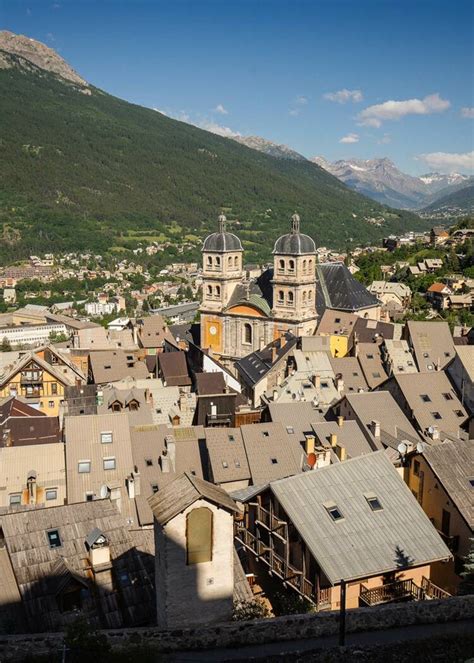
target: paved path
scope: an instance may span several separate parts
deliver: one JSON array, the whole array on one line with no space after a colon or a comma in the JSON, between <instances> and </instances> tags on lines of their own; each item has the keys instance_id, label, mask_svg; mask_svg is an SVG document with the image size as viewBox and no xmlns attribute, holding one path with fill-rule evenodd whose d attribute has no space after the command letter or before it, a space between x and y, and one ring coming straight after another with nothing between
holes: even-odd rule
<instances>
[{"instance_id":1,"label":"paved path","mask_svg":"<svg viewBox=\"0 0 474 663\"><path fill-rule=\"evenodd\" d=\"M169 656L167 660L176 663L198 662L207 663L213 661L252 660L282 654L289 654L338 647L338 636L325 636L325 637L285 641L230 649L216 649L212 650L180 652ZM474 620L464 620L445 624L415 625L385 630L355 633L346 635L346 646L371 646L379 644L386 644L427 638L433 635L437 636L451 634L465 635L474 633Z\"/></svg>"}]
</instances>

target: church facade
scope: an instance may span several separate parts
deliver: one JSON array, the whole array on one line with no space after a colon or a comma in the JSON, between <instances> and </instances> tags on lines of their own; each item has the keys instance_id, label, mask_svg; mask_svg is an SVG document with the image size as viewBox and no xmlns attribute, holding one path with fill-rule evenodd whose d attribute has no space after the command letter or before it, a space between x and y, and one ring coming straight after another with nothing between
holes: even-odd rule
<instances>
[{"instance_id":1,"label":"church facade","mask_svg":"<svg viewBox=\"0 0 474 663\"><path fill-rule=\"evenodd\" d=\"M290 331L297 336L314 334L317 322L316 299L316 246L314 240L300 231L300 217L295 213L291 219L290 232L276 239L273 251L273 268L267 269L257 279L247 278L243 268L243 248L239 238L226 230L226 216L220 215L218 222L218 231L205 238L203 245L203 294L201 308L201 346L215 354L226 364L262 348Z\"/></svg>"}]
</instances>

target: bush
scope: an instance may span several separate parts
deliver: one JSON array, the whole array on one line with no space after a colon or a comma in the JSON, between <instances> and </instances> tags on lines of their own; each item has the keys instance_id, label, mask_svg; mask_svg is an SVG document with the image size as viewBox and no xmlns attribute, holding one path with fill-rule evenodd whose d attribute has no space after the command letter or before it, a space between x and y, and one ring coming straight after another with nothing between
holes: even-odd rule
<instances>
[{"instance_id":1,"label":"bush","mask_svg":"<svg viewBox=\"0 0 474 663\"><path fill-rule=\"evenodd\" d=\"M68 661L83 661L85 656L94 657L101 661L110 651L110 644L106 636L95 628L85 617L78 617L76 620L67 626L64 640L69 652Z\"/></svg>"},{"instance_id":2,"label":"bush","mask_svg":"<svg viewBox=\"0 0 474 663\"><path fill-rule=\"evenodd\" d=\"M272 602L273 610L276 616L299 614L309 613L313 611L313 607L311 603L295 592L291 591L286 592L279 592L274 595Z\"/></svg>"},{"instance_id":3,"label":"bush","mask_svg":"<svg viewBox=\"0 0 474 663\"><path fill-rule=\"evenodd\" d=\"M262 600L257 599L252 600L234 602L233 617L231 618L235 621L243 621L270 617L268 609Z\"/></svg>"}]
</instances>

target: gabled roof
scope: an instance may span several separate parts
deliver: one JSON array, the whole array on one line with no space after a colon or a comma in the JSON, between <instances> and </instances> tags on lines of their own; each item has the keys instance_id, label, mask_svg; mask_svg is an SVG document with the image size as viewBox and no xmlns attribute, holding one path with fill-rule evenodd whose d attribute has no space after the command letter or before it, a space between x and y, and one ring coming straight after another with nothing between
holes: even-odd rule
<instances>
[{"instance_id":1,"label":"gabled roof","mask_svg":"<svg viewBox=\"0 0 474 663\"><path fill-rule=\"evenodd\" d=\"M71 386L75 384L75 380L71 376L66 373L61 372L60 367L53 366L36 354L36 351L29 351L20 357L17 362L16 362L10 366L10 370L0 377L0 386L7 384L14 376L32 361L62 384ZM74 366L74 373L78 375L78 369Z\"/></svg>"},{"instance_id":2,"label":"gabled roof","mask_svg":"<svg viewBox=\"0 0 474 663\"><path fill-rule=\"evenodd\" d=\"M169 330L163 318L160 314L155 314L138 320L139 338L140 343L143 348L155 348L162 347L165 341L167 341L176 346L176 342L173 336Z\"/></svg>"},{"instance_id":3,"label":"gabled roof","mask_svg":"<svg viewBox=\"0 0 474 663\"><path fill-rule=\"evenodd\" d=\"M379 300L366 289L364 285L355 279L344 263L336 262L338 263L323 263L317 265L317 275L319 283L319 289L324 297L325 307L335 309L349 311L357 311L362 309L380 306Z\"/></svg>"},{"instance_id":4,"label":"gabled roof","mask_svg":"<svg viewBox=\"0 0 474 663\"><path fill-rule=\"evenodd\" d=\"M297 436L289 434L281 423L273 422L242 425L241 429L253 484L261 484L295 474L302 470L303 449Z\"/></svg>"},{"instance_id":5,"label":"gabled roof","mask_svg":"<svg viewBox=\"0 0 474 663\"><path fill-rule=\"evenodd\" d=\"M443 486L449 496L471 529L474 529L474 487L470 481L474 481L474 441L457 440L424 448L423 456Z\"/></svg>"},{"instance_id":6,"label":"gabled roof","mask_svg":"<svg viewBox=\"0 0 474 663\"><path fill-rule=\"evenodd\" d=\"M214 482L219 484L250 479L250 472L244 445L240 428L216 428L206 428L206 444Z\"/></svg>"},{"instance_id":7,"label":"gabled roof","mask_svg":"<svg viewBox=\"0 0 474 663\"><path fill-rule=\"evenodd\" d=\"M94 351L89 354L89 360L95 384L101 384L119 381L127 377L132 377L136 379L145 378L149 376L147 368L144 362L138 361L132 353L118 349L116 350Z\"/></svg>"},{"instance_id":8,"label":"gabled roof","mask_svg":"<svg viewBox=\"0 0 474 663\"><path fill-rule=\"evenodd\" d=\"M436 370L436 366L442 369L454 358L455 354L454 342L447 322L443 321L413 321L411 320L407 322L406 329L414 352L416 361L420 372L432 372Z\"/></svg>"},{"instance_id":9,"label":"gabled roof","mask_svg":"<svg viewBox=\"0 0 474 663\"><path fill-rule=\"evenodd\" d=\"M451 558L451 554L407 486L383 451L379 451L323 468L271 483L270 488L306 544L332 586L339 583L341 579L352 580L365 578ZM328 512L329 505L336 505L343 517L335 522ZM367 498L375 495L382 506L380 510L372 511Z\"/></svg>"},{"instance_id":10,"label":"gabled roof","mask_svg":"<svg viewBox=\"0 0 474 663\"><path fill-rule=\"evenodd\" d=\"M234 501L224 490L213 484L186 473L184 473L148 499L148 502L158 523L163 526L176 516L200 499L211 502L216 505L221 507L226 510L239 513L239 509Z\"/></svg>"},{"instance_id":11,"label":"gabled roof","mask_svg":"<svg viewBox=\"0 0 474 663\"><path fill-rule=\"evenodd\" d=\"M166 386L187 386L191 385L191 380L189 376L185 352L180 350L181 351L160 353L158 357L158 360L161 373Z\"/></svg>"},{"instance_id":12,"label":"gabled roof","mask_svg":"<svg viewBox=\"0 0 474 663\"><path fill-rule=\"evenodd\" d=\"M275 364L292 350L297 343L298 339L289 333L286 343L282 346L280 339L274 341L261 350L252 353L242 358L235 362L235 366L238 372L246 383L250 385L255 385L264 377Z\"/></svg>"},{"instance_id":13,"label":"gabled roof","mask_svg":"<svg viewBox=\"0 0 474 663\"><path fill-rule=\"evenodd\" d=\"M208 395L222 394L226 392L226 386L223 374L217 371L213 372L195 373L196 386L196 390L199 396Z\"/></svg>"}]
</instances>

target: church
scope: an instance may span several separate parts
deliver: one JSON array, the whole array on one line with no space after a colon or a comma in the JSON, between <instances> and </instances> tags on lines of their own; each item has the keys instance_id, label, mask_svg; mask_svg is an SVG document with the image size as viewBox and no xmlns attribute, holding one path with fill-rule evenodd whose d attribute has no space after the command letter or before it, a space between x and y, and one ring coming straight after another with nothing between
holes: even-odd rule
<instances>
[{"instance_id":1,"label":"church","mask_svg":"<svg viewBox=\"0 0 474 663\"><path fill-rule=\"evenodd\" d=\"M225 363L230 363L264 347L289 331L296 336L314 335L319 317L326 308L350 311L362 316L378 319L380 312L380 302L355 280L343 263L317 264L316 244L311 237L301 232L299 215L295 213L291 218L290 232L276 239L273 250L273 266L263 271L258 278L248 278L243 266L243 249L240 239L226 229L226 216L220 215L218 219L218 231L207 236L203 243L203 292L200 310L201 347L212 352Z\"/></svg>"}]
</instances>

